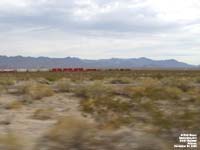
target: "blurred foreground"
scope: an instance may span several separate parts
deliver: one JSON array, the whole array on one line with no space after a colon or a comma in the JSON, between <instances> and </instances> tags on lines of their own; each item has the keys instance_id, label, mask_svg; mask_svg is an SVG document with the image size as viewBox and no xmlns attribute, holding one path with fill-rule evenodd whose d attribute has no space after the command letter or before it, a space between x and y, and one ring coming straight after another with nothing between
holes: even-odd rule
<instances>
[{"instance_id":1,"label":"blurred foreground","mask_svg":"<svg viewBox=\"0 0 200 150\"><path fill-rule=\"evenodd\" d=\"M200 114L200 71L160 70L139 70L135 71L109 71L87 72L61 73L44 72L36 73L0 73L0 150L113 150L170 150L178 142L178 138L181 133L190 133L199 134Z\"/></svg>"}]
</instances>

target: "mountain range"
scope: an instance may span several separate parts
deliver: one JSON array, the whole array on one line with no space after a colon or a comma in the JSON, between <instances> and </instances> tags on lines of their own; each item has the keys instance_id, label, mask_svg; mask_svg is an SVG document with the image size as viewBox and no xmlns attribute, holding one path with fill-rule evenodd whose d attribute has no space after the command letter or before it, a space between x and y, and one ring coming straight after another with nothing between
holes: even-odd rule
<instances>
[{"instance_id":1,"label":"mountain range","mask_svg":"<svg viewBox=\"0 0 200 150\"><path fill-rule=\"evenodd\" d=\"M11 57L5 56L0 56L0 69L12 69L25 68L29 69L34 68L49 68L60 67L64 68L73 67L94 68L165 68L163 69L170 68L179 68L183 69L192 68L200 68L200 66L197 66L178 61L174 59L162 60L154 60L147 58L143 57L139 58L135 58L123 59L119 58L103 59L96 60L82 59L74 57L59 58L39 57L31 57L15 56Z\"/></svg>"}]
</instances>

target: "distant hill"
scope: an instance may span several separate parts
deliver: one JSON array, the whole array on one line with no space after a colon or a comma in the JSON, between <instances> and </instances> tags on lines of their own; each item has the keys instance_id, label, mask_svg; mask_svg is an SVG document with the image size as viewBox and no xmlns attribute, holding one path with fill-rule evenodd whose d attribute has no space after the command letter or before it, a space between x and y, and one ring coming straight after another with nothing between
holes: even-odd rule
<instances>
[{"instance_id":1,"label":"distant hill","mask_svg":"<svg viewBox=\"0 0 200 150\"><path fill-rule=\"evenodd\" d=\"M173 68L197 68L197 66L192 65L181 62L178 61L173 59L165 60L154 60L142 57L143 58L138 58L122 59L118 58L104 59L95 60L81 59L73 57L59 58L38 57L37 58L33 57L28 57L16 56L14 57L0 56L0 69L13 68L11 69L24 68L28 68L26 69L35 68L43 68L64 67L73 67L94 68Z\"/></svg>"}]
</instances>

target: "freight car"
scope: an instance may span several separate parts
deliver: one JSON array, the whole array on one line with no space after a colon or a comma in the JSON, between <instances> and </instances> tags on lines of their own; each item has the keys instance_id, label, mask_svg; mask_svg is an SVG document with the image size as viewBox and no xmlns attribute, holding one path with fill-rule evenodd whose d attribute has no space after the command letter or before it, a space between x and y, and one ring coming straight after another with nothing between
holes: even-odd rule
<instances>
[{"instance_id":1,"label":"freight car","mask_svg":"<svg viewBox=\"0 0 200 150\"><path fill-rule=\"evenodd\" d=\"M18 71L14 69L0 69L0 73L13 73Z\"/></svg>"}]
</instances>

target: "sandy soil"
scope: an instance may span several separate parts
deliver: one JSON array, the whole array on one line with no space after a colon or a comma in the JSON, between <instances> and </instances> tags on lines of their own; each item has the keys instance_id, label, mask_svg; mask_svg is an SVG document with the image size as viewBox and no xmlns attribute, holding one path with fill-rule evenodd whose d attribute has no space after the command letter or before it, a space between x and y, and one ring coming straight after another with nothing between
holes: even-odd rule
<instances>
[{"instance_id":1,"label":"sandy soil","mask_svg":"<svg viewBox=\"0 0 200 150\"><path fill-rule=\"evenodd\" d=\"M10 131L15 133L24 139L26 144L25 146L30 150L33 146L37 139L43 135L51 126L55 124L58 117L66 116L70 115L71 116L81 116L81 114L79 110L78 99L74 97L73 96L72 94L60 93L54 95L50 97L42 98L44 99L34 101L32 104L23 105L22 108L18 109L8 109L6 106L15 101L19 101L22 97L13 95L6 94L0 95L0 133L3 134L7 133ZM53 114L50 119L45 120L33 119L33 115L36 110L40 109L44 109L45 108L50 108L53 110Z\"/></svg>"}]
</instances>

